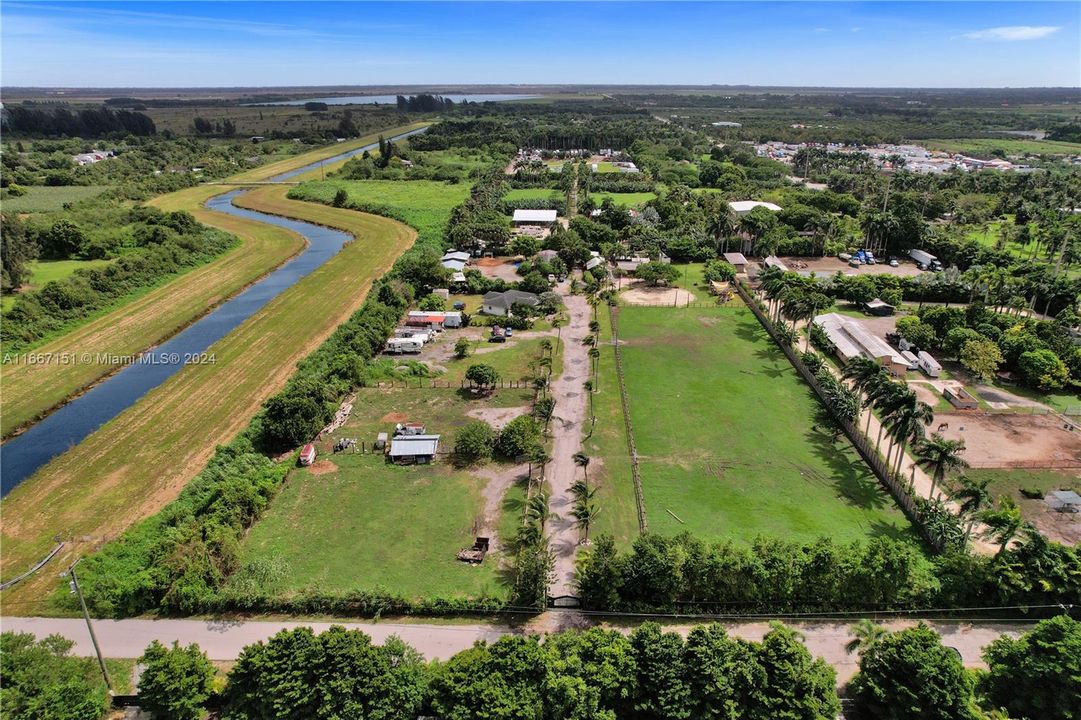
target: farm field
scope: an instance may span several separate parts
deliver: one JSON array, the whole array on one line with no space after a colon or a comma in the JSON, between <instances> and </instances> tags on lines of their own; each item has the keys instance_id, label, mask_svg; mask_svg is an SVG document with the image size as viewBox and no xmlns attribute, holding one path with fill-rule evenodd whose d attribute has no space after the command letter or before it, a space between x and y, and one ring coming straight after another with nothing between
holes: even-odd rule
<instances>
[{"instance_id":1,"label":"farm field","mask_svg":"<svg viewBox=\"0 0 1081 720\"><path fill-rule=\"evenodd\" d=\"M129 295L77 327L38 346L37 352L119 355L133 355L168 338L221 303L289 259L304 247L304 238L280 228L208 210L202 205L210 198L228 190L220 185L205 185L168 193L147 203L164 211L185 210L192 213L199 221L239 237L238 247L206 265L164 279L160 285ZM2 365L4 386L4 412L0 422L0 434L7 436L15 429L42 416L58 404L117 369L117 364L82 363L78 364ZM282 160L235 176L246 181L258 181L373 141L379 136L375 135ZM387 135L398 134L414 126L387 130Z\"/></svg>"},{"instance_id":2,"label":"farm field","mask_svg":"<svg viewBox=\"0 0 1081 720\"><path fill-rule=\"evenodd\" d=\"M480 468L456 469L442 453L432 465L399 466L388 463L382 454L331 453L332 437L318 444L320 458L314 467L294 470L262 519L250 531L241 548L243 561L262 560L285 563L282 584L264 590L286 594L314 586L329 592L383 588L409 597L502 596L506 590L499 572L503 552L491 552L479 567L457 561L455 552L472 544L475 535L504 536L516 529L524 494L513 487L514 470L508 465L491 463ZM394 423L406 420L425 423L427 432L441 434L440 453L452 450L455 432L490 407L486 399L468 400L453 389L369 389L358 391L352 416L334 437L355 437L370 444L378 432L392 433ZM299 532L305 542L295 542Z\"/></svg>"},{"instance_id":3,"label":"farm field","mask_svg":"<svg viewBox=\"0 0 1081 720\"><path fill-rule=\"evenodd\" d=\"M1051 155L1066 155L1081 154L1081 144L1055 141L1027 139L991 138L977 138L963 139L928 140L921 143L929 149L975 156L985 158L991 157L995 151L1000 151L1008 155L1042 154Z\"/></svg>"},{"instance_id":4,"label":"farm field","mask_svg":"<svg viewBox=\"0 0 1081 720\"><path fill-rule=\"evenodd\" d=\"M103 266L108 264L110 260L36 260L29 263L30 273L29 280L24 287L23 291L34 291L51 281L64 279L72 274L77 270L84 268L89 269ZM10 309L18 298L17 294L4 295L0 303L0 307L5 312Z\"/></svg>"},{"instance_id":5,"label":"farm field","mask_svg":"<svg viewBox=\"0 0 1081 720\"><path fill-rule=\"evenodd\" d=\"M386 207L418 230L422 237L441 237L451 210L469 196L470 185L464 183L452 185L433 181L385 181L313 180L291 190L289 194L290 198L328 203L332 201L338 190L343 188L347 191L350 202L366 205Z\"/></svg>"},{"instance_id":6,"label":"farm field","mask_svg":"<svg viewBox=\"0 0 1081 720\"><path fill-rule=\"evenodd\" d=\"M1045 494L1053 490L1070 489L1081 494L1081 470L1025 469L968 469L965 474L973 480L991 480L988 489L993 498L1010 497L1017 501L1025 519L1036 524L1041 533L1059 542L1074 544L1081 542L1081 515L1060 513L1051 509L1041 497L1026 497L1022 490L1033 494L1033 490Z\"/></svg>"},{"instance_id":7,"label":"farm field","mask_svg":"<svg viewBox=\"0 0 1081 720\"><path fill-rule=\"evenodd\" d=\"M76 447L55 459L4 499L2 576L7 578L31 564L51 548L54 535L87 540L68 543L57 564L157 510L173 498L206 463L217 444L226 442L245 426L264 399L282 387L298 361L309 353L361 304L374 279L386 271L401 252L412 244L416 232L398 222L360 213L287 200L282 187L263 187L245 196L244 206L344 229L362 240L348 244L331 260L284 292L208 351L216 356L216 363L187 366ZM15 587L4 601L39 598L54 584L55 576L41 575Z\"/></svg>"},{"instance_id":8,"label":"farm field","mask_svg":"<svg viewBox=\"0 0 1081 720\"><path fill-rule=\"evenodd\" d=\"M880 536L917 539L907 521L848 443L834 441L830 430L816 426L820 406L750 312L740 309L662 309L623 307L619 321L626 377L650 531L664 533L690 531L705 538L748 542L758 534L806 540L826 534L841 542Z\"/></svg>"},{"instance_id":9,"label":"farm field","mask_svg":"<svg viewBox=\"0 0 1081 720\"><path fill-rule=\"evenodd\" d=\"M13 197L5 193L2 203L5 212L22 213L57 211L63 209L64 204L77 202L98 196L107 190L108 186L33 186L24 188L27 193L18 197Z\"/></svg>"}]
</instances>

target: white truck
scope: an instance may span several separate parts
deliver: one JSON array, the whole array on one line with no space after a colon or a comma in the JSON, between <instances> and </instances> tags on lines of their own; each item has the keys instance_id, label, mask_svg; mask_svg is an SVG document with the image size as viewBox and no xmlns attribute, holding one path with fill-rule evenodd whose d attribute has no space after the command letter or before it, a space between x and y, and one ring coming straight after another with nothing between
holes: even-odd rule
<instances>
[{"instance_id":1,"label":"white truck","mask_svg":"<svg viewBox=\"0 0 1081 720\"><path fill-rule=\"evenodd\" d=\"M941 264L935 256L920 249L910 249L909 255L921 269L925 269L935 271L939 271L943 269Z\"/></svg>"}]
</instances>

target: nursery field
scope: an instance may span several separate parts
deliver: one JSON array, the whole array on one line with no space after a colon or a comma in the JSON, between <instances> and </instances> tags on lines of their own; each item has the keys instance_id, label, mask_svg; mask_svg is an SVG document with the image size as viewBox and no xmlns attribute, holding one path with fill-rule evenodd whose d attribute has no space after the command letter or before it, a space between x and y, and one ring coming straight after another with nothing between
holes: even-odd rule
<instances>
[{"instance_id":1,"label":"nursery field","mask_svg":"<svg viewBox=\"0 0 1081 720\"><path fill-rule=\"evenodd\" d=\"M107 190L108 186L33 186L24 188L25 194L17 197L9 195L3 198L3 208L4 212L21 213L45 212L62 210L65 204L77 202L98 196Z\"/></svg>"},{"instance_id":2,"label":"nursery field","mask_svg":"<svg viewBox=\"0 0 1081 720\"><path fill-rule=\"evenodd\" d=\"M664 533L690 531L705 538L747 542L757 535L805 539L828 535L839 542L881 536L917 539L907 521L846 440L836 441L814 397L750 312L741 308L687 309L629 307L620 310L619 337L623 344L624 368L650 531Z\"/></svg>"}]
</instances>

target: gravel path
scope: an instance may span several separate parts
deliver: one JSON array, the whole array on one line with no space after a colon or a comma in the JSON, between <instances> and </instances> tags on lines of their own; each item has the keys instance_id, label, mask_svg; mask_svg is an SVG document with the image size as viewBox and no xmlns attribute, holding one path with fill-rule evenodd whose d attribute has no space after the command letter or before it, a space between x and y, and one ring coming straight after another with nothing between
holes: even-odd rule
<instances>
[{"instance_id":1,"label":"gravel path","mask_svg":"<svg viewBox=\"0 0 1081 720\"><path fill-rule=\"evenodd\" d=\"M548 593L553 597L576 594L574 583L575 560L580 534L571 515L573 500L570 489L579 471L573 456L580 451L583 424L586 420L588 398L582 384L588 379L589 358L588 349L582 342L589 334L590 305L585 297L567 294L564 287L562 291L569 322L561 331L564 349L563 372L551 385L551 392L556 401L552 425L554 438L551 461L546 472L551 494L550 499L551 508L560 518L549 522L549 540L555 556L555 580Z\"/></svg>"}]
</instances>

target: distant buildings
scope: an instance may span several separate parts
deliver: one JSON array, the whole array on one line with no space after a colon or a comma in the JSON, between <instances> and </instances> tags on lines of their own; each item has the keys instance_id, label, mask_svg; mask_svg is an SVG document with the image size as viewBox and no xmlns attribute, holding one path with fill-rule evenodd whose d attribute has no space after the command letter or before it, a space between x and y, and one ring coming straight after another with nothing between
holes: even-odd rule
<instances>
[{"instance_id":1,"label":"distant buildings","mask_svg":"<svg viewBox=\"0 0 1081 720\"><path fill-rule=\"evenodd\" d=\"M509 290L504 292L493 291L486 293L483 297L481 310L483 314L497 316L510 316L513 305L520 304L535 307L541 302L537 294L516 290Z\"/></svg>"},{"instance_id":2,"label":"distant buildings","mask_svg":"<svg viewBox=\"0 0 1081 720\"><path fill-rule=\"evenodd\" d=\"M93 151L88 153L83 153L72 156L73 161L80 166L90 165L99 162L108 158L114 157L113 151Z\"/></svg>"},{"instance_id":3,"label":"distant buildings","mask_svg":"<svg viewBox=\"0 0 1081 720\"><path fill-rule=\"evenodd\" d=\"M755 145L756 155L792 165L795 155L802 149L812 147L824 149L830 152L863 154L869 156L878 167L885 170L900 169L894 166L897 157L903 158L902 169L921 174L933 174L944 173L954 169L965 171L988 169L1023 172L1030 170L1029 166L1002 159L983 160L962 155L930 150L919 145L903 144L883 144L871 146L846 145L839 143L788 143L777 141L770 141Z\"/></svg>"}]
</instances>

